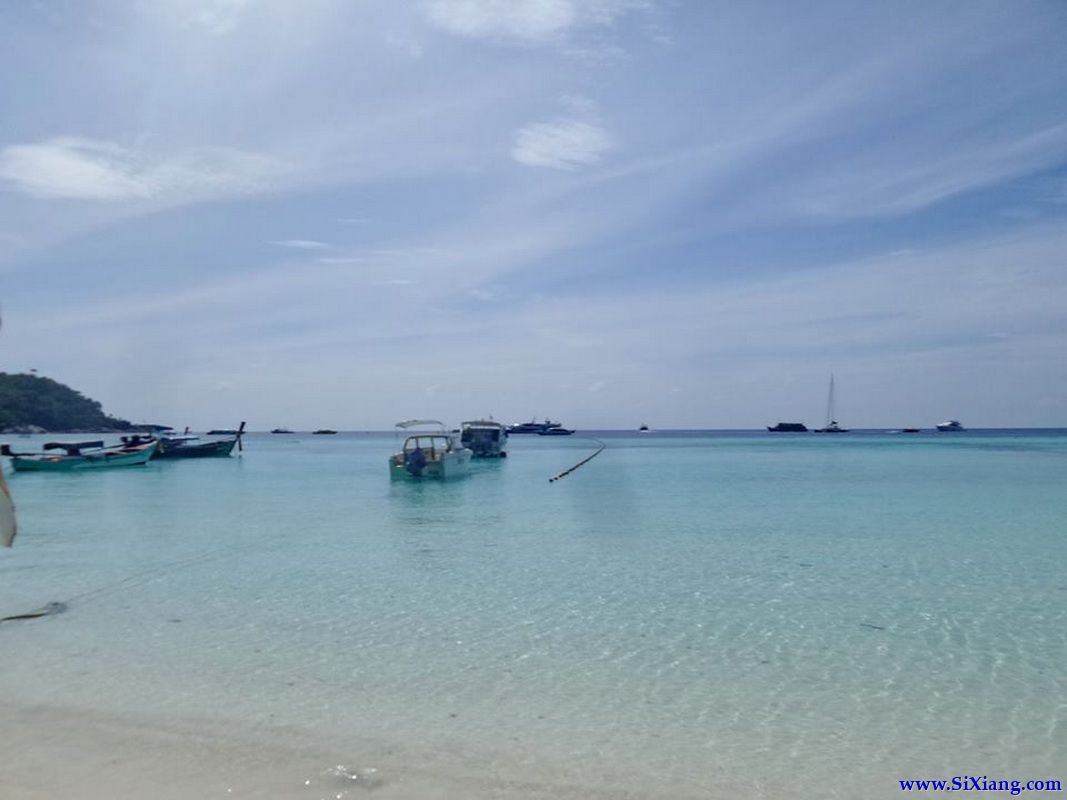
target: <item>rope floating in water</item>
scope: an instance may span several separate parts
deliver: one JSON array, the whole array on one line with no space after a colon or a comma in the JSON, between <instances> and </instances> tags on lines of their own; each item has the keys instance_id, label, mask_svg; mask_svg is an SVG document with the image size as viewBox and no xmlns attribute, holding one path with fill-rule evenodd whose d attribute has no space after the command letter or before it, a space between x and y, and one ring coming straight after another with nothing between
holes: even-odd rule
<instances>
[{"instance_id":1,"label":"rope floating in water","mask_svg":"<svg viewBox=\"0 0 1067 800\"><path fill-rule=\"evenodd\" d=\"M549 483L554 482L568 475L590 461L598 455L605 449L606 445L599 440L593 439L600 447L590 455L569 468L549 479Z\"/></svg>"},{"instance_id":2,"label":"rope floating in water","mask_svg":"<svg viewBox=\"0 0 1067 800\"><path fill-rule=\"evenodd\" d=\"M67 609L67 604L63 602L55 601L48 603L41 608L34 611L0 617L0 622L22 620L39 618L53 614L61 613Z\"/></svg>"}]
</instances>

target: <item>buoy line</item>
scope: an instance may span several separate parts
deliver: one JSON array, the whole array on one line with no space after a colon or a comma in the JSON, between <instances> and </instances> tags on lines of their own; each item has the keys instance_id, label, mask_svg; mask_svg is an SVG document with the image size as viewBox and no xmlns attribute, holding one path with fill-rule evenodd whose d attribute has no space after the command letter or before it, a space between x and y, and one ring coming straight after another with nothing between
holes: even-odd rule
<instances>
[{"instance_id":1,"label":"buoy line","mask_svg":"<svg viewBox=\"0 0 1067 800\"><path fill-rule=\"evenodd\" d=\"M591 440L600 446L597 450L568 469L560 473L549 479L549 483L554 482L568 475L590 461L602 452L606 448L606 444L596 438Z\"/></svg>"},{"instance_id":2,"label":"buoy line","mask_svg":"<svg viewBox=\"0 0 1067 800\"><path fill-rule=\"evenodd\" d=\"M122 590L136 587L189 567L195 566L238 551L243 546L234 544L189 557L174 560L158 565L139 570L128 576L82 592L68 598L64 601L52 601L33 611L13 614L0 617L1 622L35 619L61 613L68 610L70 604L81 605Z\"/></svg>"}]
</instances>

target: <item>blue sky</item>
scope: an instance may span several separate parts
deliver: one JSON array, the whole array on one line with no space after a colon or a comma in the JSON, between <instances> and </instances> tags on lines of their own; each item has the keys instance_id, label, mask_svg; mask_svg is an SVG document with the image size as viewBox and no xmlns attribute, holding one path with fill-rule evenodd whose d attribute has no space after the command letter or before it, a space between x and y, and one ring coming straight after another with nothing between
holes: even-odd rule
<instances>
[{"instance_id":1,"label":"blue sky","mask_svg":"<svg viewBox=\"0 0 1067 800\"><path fill-rule=\"evenodd\" d=\"M0 6L0 308L0 370L36 369L99 399L112 414L175 425L379 429L405 417L525 419L550 415L577 427L755 427L781 420L822 421L829 373L836 374L838 418L851 427L929 425L954 416L973 426L1067 425L1067 8L1063 2L723 3L676 0L304 0L61 0Z\"/></svg>"}]
</instances>

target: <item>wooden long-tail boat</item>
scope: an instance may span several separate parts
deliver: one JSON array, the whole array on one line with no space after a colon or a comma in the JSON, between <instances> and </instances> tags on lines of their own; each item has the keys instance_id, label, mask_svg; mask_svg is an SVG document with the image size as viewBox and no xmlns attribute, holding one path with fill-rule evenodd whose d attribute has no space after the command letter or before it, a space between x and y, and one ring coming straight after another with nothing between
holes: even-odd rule
<instances>
[{"instance_id":1,"label":"wooden long-tail boat","mask_svg":"<svg viewBox=\"0 0 1067 800\"><path fill-rule=\"evenodd\" d=\"M239 427L229 438L205 441L201 441L199 437L186 435L161 437L159 447L153 458L159 459L217 457L229 457L235 445L241 448L241 440L246 422L242 421ZM135 436L123 437L123 442L129 445L133 445L143 442L145 437Z\"/></svg>"},{"instance_id":2,"label":"wooden long-tail boat","mask_svg":"<svg viewBox=\"0 0 1067 800\"><path fill-rule=\"evenodd\" d=\"M134 444L125 442L118 446L105 447L103 441L77 442L52 442L44 444L42 453L14 453L7 444L0 447L0 454L11 457L13 469L17 471L66 471L144 465L155 453L159 444L158 440L150 438L146 441Z\"/></svg>"}]
</instances>

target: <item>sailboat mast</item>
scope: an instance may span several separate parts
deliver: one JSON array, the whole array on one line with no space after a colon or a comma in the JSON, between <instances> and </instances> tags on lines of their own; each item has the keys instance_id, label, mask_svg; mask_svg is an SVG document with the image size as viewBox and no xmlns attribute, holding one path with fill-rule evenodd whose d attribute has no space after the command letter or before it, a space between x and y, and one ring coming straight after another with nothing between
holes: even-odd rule
<instances>
[{"instance_id":1,"label":"sailboat mast","mask_svg":"<svg viewBox=\"0 0 1067 800\"><path fill-rule=\"evenodd\" d=\"M827 423L826 421L827 428L834 420L834 375L831 373L829 389L827 415Z\"/></svg>"}]
</instances>

